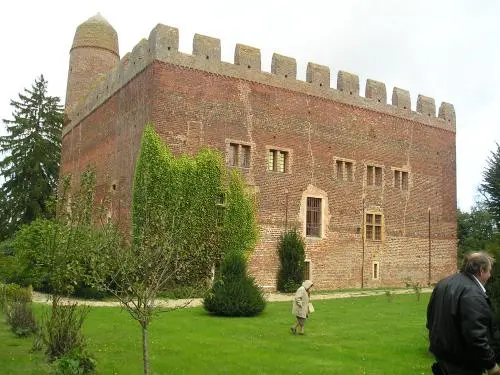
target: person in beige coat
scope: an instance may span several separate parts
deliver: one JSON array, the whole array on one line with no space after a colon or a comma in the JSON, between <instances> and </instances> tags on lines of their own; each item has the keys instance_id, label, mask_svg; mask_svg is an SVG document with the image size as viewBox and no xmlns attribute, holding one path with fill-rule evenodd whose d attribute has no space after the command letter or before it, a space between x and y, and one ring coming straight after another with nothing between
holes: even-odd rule
<instances>
[{"instance_id":1,"label":"person in beige coat","mask_svg":"<svg viewBox=\"0 0 500 375\"><path fill-rule=\"evenodd\" d=\"M292 312L296 317L296 322L295 326L291 327L291 331L294 335L298 333L299 334L304 334L304 328L305 322L310 312L309 310L310 290L314 284L309 280L305 280L296 292L293 301Z\"/></svg>"}]
</instances>

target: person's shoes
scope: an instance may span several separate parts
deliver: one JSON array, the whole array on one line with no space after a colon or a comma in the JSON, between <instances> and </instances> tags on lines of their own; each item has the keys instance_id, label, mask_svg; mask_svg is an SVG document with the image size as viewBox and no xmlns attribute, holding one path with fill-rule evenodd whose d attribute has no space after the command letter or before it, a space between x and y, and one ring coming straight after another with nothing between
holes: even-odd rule
<instances>
[{"instance_id":1,"label":"person's shoes","mask_svg":"<svg viewBox=\"0 0 500 375\"><path fill-rule=\"evenodd\" d=\"M293 335L296 335L296 328L295 327L291 327L290 330Z\"/></svg>"}]
</instances>

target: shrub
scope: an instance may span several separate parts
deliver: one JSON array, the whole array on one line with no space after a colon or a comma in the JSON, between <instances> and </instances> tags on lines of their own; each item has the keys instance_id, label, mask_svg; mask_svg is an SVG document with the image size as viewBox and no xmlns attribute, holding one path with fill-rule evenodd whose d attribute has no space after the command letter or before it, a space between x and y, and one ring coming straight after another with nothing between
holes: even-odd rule
<instances>
[{"instance_id":1,"label":"shrub","mask_svg":"<svg viewBox=\"0 0 500 375\"><path fill-rule=\"evenodd\" d=\"M16 267L15 258L13 255L12 240L10 239L4 241L0 243L0 282L9 283L13 282L14 280L13 276L15 272Z\"/></svg>"},{"instance_id":2,"label":"shrub","mask_svg":"<svg viewBox=\"0 0 500 375\"><path fill-rule=\"evenodd\" d=\"M225 316L254 316L260 313L264 310L266 303L262 291L256 284L253 278L247 274L245 255L239 252L233 251L226 255L221 266L221 275L206 295L203 302L204 307L207 311L216 315Z\"/></svg>"},{"instance_id":3,"label":"shrub","mask_svg":"<svg viewBox=\"0 0 500 375\"><path fill-rule=\"evenodd\" d=\"M81 328L86 317L89 311L89 307L79 307L76 303L64 304L61 303L61 298L57 296L53 296L53 302L49 317L46 315L43 317L40 331L41 339L46 350L46 354L51 361L61 358L67 354L72 352L77 353L82 353L85 346L84 340Z\"/></svg>"},{"instance_id":4,"label":"shrub","mask_svg":"<svg viewBox=\"0 0 500 375\"><path fill-rule=\"evenodd\" d=\"M294 229L283 234L280 238L278 245L278 253L280 261L280 268L277 280L277 289L281 292L295 292L301 285L303 281L303 277L305 256L305 244L300 234Z\"/></svg>"},{"instance_id":5,"label":"shrub","mask_svg":"<svg viewBox=\"0 0 500 375\"><path fill-rule=\"evenodd\" d=\"M94 358L84 351L80 352L78 351L71 351L55 361L54 363L55 373L57 375L78 375L91 374L95 372L95 362Z\"/></svg>"},{"instance_id":6,"label":"shrub","mask_svg":"<svg viewBox=\"0 0 500 375\"><path fill-rule=\"evenodd\" d=\"M28 303L32 302L32 288L28 287L24 288L16 284L0 284L0 310L5 311L9 302L13 302Z\"/></svg>"},{"instance_id":7,"label":"shrub","mask_svg":"<svg viewBox=\"0 0 500 375\"><path fill-rule=\"evenodd\" d=\"M31 302L19 301L7 301L6 311L7 323L10 325L11 329L16 335L21 336L26 336L32 333L36 332L37 328L36 322L32 308Z\"/></svg>"},{"instance_id":8,"label":"shrub","mask_svg":"<svg viewBox=\"0 0 500 375\"><path fill-rule=\"evenodd\" d=\"M12 331L19 336L25 336L36 331L36 323L32 309L31 303L32 299L32 291L31 287L27 288L23 288L15 284L0 284L0 307L1 311L5 312L7 322L11 327Z\"/></svg>"}]
</instances>

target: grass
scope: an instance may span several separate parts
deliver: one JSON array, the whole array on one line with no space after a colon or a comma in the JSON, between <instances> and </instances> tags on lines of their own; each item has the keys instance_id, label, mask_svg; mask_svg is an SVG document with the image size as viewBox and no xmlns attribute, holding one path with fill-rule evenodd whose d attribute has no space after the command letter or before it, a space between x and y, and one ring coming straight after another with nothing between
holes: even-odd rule
<instances>
[{"instance_id":1,"label":"grass","mask_svg":"<svg viewBox=\"0 0 500 375\"><path fill-rule=\"evenodd\" d=\"M224 318L208 316L202 308L185 309L160 314L150 327L150 344L152 374L367 374L372 375L429 374L432 359L427 353L427 333L425 327L425 312L429 295L423 294L420 301L413 295L378 296L314 301L315 311L306 324L306 334L302 336L292 336L288 330L294 319L291 313L291 303L279 302L268 304L262 316L251 318ZM116 308L92 308L84 326L89 351L95 355L100 374L142 374L141 337L139 326L124 310ZM32 340L15 338L5 324L0 324L0 368L4 374L42 374L45 366L41 355L28 354Z\"/></svg>"}]
</instances>

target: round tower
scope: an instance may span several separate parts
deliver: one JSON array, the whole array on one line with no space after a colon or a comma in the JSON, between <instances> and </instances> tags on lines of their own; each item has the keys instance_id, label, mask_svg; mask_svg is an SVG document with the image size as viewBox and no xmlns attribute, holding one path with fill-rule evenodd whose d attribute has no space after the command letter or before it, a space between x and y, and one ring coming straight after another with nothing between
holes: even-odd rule
<instances>
[{"instance_id":1,"label":"round tower","mask_svg":"<svg viewBox=\"0 0 500 375\"><path fill-rule=\"evenodd\" d=\"M117 33L107 20L98 13L98 14L79 25L76 31L70 53L70 59L67 86L65 107L66 121L71 121L71 113L77 103L84 100L92 86L99 78L107 73L115 67L119 62L119 49Z\"/></svg>"}]
</instances>

